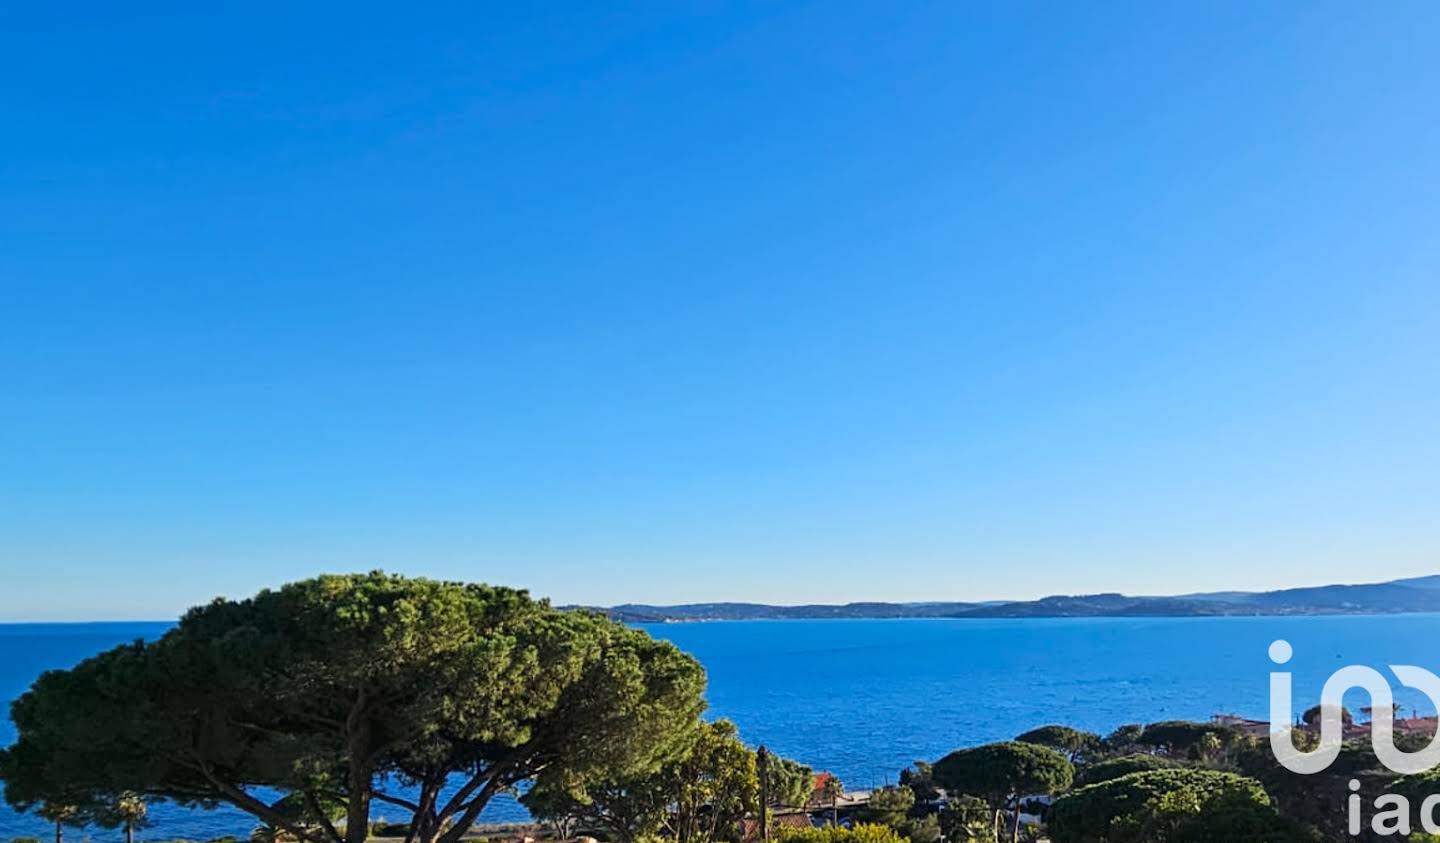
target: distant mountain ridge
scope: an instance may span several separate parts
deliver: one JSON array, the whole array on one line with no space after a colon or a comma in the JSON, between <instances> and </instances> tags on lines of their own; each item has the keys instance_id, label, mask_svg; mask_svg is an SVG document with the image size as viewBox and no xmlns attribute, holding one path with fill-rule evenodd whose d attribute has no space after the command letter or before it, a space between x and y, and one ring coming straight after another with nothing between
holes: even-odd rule
<instances>
[{"instance_id":1,"label":"distant mountain ridge","mask_svg":"<svg viewBox=\"0 0 1440 843\"><path fill-rule=\"evenodd\" d=\"M1148 617L1261 616L1440 612L1440 574L1371 584L1316 586L1261 592L1215 592L1173 596L1129 596L1118 593L1051 596L1031 601L1001 602L923 602L903 603L869 602L783 606L753 603L724 602L671 605L626 604L600 609L618 620L633 623L726 620L805 619Z\"/></svg>"},{"instance_id":2,"label":"distant mountain ridge","mask_svg":"<svg viewBox=\"0 0 1440 843\"><path fill-rule=\"evenodd\" d=\"M649 622L697 620L868 618L902 618L951 617L973 609L981 608L981 604L956 602L932 603L903 603L861 602L845 604L816 604L785 606L749 603L720 602L661 606L641 604L627 604L601 609L614 617L629 622Z\"/></svg>"}]
</instances>

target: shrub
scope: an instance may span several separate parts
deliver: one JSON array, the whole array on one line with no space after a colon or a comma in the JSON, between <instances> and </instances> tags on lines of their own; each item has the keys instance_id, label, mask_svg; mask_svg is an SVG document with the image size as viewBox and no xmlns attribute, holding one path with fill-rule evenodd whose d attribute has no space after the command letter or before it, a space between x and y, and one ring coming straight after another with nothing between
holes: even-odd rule
<instances>
[{"instance_id":1,"label":"shrub","mask_svg":"<svg viewBox=\"0 0 1440 843\"><path fill-rule=\"evenodd\" d=\"M779 843L906 843L906 839L889 826L860 823L851 828L828 826L821 828L799 829L784 828L779 829L776 838Z\"/></svg>"},{"instance_id":2,"label":"shrub","mask_svg":"<svg viewBox=\"0 0 1440 843\"><path fill-rule=\"evenodd\" d=\"M895 827L900 825L914 808L915 800L914 792L908 787L889 786L877 789L872 792L868 803L863 813L863 818L867 822Z\"/></svg>"},{"instance_id":3,"label":"shrub","mask_svg":"<svg viewBox=\"0 0 1440 843\"><path fill-rule=\"evenodd\" d=\"M957 841L993 837L994 817L993 809L983 800L977 797L965 795L956 795L949 798L946 805L941 810L938 817L942 832L947 839Z\"/></svg>"},{"instance_id":4,"label":"shrub","mask_svg":"<svg viewBox=\"0 0 1440 843\"><path fill-rule=\"evenodd\" d=\"M930 814L923 817L907 819L901 823L898 829L902 836L914 843L939 843L943 834L939 816L935 814Z\"/></svg>"}]
</instances>

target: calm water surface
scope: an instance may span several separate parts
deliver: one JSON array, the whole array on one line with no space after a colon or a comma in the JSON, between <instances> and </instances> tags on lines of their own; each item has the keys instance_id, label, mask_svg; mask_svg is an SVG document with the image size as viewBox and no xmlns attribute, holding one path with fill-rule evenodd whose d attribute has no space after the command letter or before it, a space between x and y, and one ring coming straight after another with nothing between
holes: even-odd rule
<instances>
[{"instance_id":1,"label":"calm water surface","mask_svg":"<svg viewBox=\"0 0 1440 843\"><path fill-rule=\"evenodd\" d=\"M1268 643L1280 637L1294 644L1297 706L1313 704L1326 677L1343 664L1416 664L1440 672L1440 615L1311 618L763 621L658 625L646 628L694 654L708 669L711 714L735 720L747 740L838 774L852 788L893 782L899 769L916 759L934 759L956 747L1009 738L1031 727L1059 721L1104 733L1124 723L1239 713L1261 719L1267 717ZM14 699L43 670L67 666L116 643L161 634L168 624L84 624L80 625L0 625L0 699ZM204 839L248 832L254 821L231 811L191 812L157 805L147 837ZM45 837L45 824L0 808L0 840L23 834ZM524 818L518 804L495 804L486 820ZM1434 713L1424 698L1397 688L1400 704ZM115 831L89 830L93 841L119 839ZM14 735L7 719L0 726L0 743L8 744Z\"/></svg>"}]
</instances>

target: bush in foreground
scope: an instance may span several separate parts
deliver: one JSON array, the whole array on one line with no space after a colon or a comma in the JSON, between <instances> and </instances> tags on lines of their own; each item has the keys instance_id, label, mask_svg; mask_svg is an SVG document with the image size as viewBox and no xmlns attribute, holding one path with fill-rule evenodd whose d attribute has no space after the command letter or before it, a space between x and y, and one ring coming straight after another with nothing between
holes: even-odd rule
<instances>
[{"instance_id":1,"label":"bush in foreground","mask_svg":"<svg viewBox=\"0 0 1440 843\"><path fill-rule=\"evenodd\" d=\"M860 823L851 828L835 826L827 826L823 828L797 829L785 828L779 829L775 839L780 843L906 843L906 839L889 826Z\"/></svg>"}]
</instances>

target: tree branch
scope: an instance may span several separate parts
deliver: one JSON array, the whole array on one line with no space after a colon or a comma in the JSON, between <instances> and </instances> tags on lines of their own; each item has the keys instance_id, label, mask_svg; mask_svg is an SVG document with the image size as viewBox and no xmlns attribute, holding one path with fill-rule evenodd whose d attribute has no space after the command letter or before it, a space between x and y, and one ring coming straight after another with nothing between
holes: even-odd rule
<instances>
[{"instance_id":1,"label":"tree branch","mask_svg":"<svg viewBox=\"0 0 1440 843\"><path fill-rule=\"evenodd\" d=\"M322 810L319 802L311 791L304 791L303 797L312 813L316 816L321 825L327 833L333 838L338 840L341 836L326 813Z\"/></svg>"},{"instance_id":2,"label":"tree branch","mask_svg":"<svg viewBox=\"0 0 1440 843\"><path fill-rule=\"evenodd\" d=\"M212 784L223 800L275 827L289 832L300 840L314 840L315 836L313 832L303 827L269 805L230 783L222 780L213 774L209 766L202 763L197 769ZM343 838L337 836L330 838L333 843L343 843Z\"/></svg>"},{"instance_id":3,"label":"tree branch","mask_svg":"<svg viewBox=\"0 0 1440 843\"><path fill-rule=\"evenodd\" d=\"M375 790L371 794L374 799L401 807L413 812L417 812L421 809L419 804L396 796L392 796L381 791Z\"/></svg>"},{"instance_id":4,"label":"tree branch","mask_svg":"<svg viewBox=\"0 0 1440 843\"><path fill-rule=\"evenodd\" d=\"M452 796L441 810L436 813L437 819L442 820L463 810L468 810L468 800L482 784L487 786L511 765L517 763L531 751L530 744L523 744L515 749L503 759L489 766L482 772L476 774Z\"/></svg>"},{"instance_id":5,"label":"tree branch","mask_svg":"<svg viewBox=\"0 0 1440 843\"><path fill-rule=\"evenodd\" d=\"M439 839L438 843L458 843L463 836L474 823L485 806L494 795L504 786L500 777L496 774L471 801L462 816Z\"/></svg>"},{"instance_id":6,"label":"tree branch","mask_svg":"<svg viewBox=\"0 0 1440 843\"><path fill-rule=\"evenodd\" d=\"M421 831L422 823L428 823L429 812L433 809L435 798L440 786L428 779L421 779L421 791L417 806L412 813L412 818L403 843L414 843Z\"/></svg>"}]
</instances>

